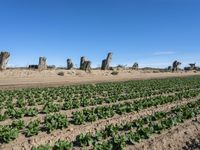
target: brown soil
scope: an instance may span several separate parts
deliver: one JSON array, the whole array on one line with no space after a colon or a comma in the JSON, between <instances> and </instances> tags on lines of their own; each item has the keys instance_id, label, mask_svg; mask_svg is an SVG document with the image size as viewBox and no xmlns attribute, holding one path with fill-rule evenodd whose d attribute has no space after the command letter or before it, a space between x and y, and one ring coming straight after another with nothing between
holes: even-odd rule
<instances>
[{"instance_id":1,"label":"brown soil","mask_svg":"<svg viewBox=\"0 0 200 150\"><path fill-rule=\"evenodd\" d=\"M199 150L200 148L200 133L195 137L190 138L190 140L186 142L182 148L184 149L182 150Z\"/></svg>"},{"instance_id":2,"label":"brown soil","mask_svg":"<svg viewBox=\"0 0 200 150\"><path fill-rule=\"evenodd\" d=\"M112 118L100 120L97 121L92 123L87 123L84 125L77 126L73 125L70 125L67 129L61 130L57 130L51 133L52 134L47 134L43 132L39 133L39 135L29 138L25 138L24 135L20 135L17 139L9 144L4 144L0 146L0 149L4 150L12 149L14 146L14 150L19 150L23 148L29 150L33 146L50 143L48 144L54 144L57 140L62 139L66 139L70 141L73 141L76 137L78 135L82 133L93 132L102 129L107 125L112 124L119 124L127 122L129 122L132 120L138 119L142 117L143 116L150 115L156 112L161 111L168 111L174 107L178 105L183 105L195 100L197 99L193 99L191 100L181 101L177 101L177 102L150 108L136 112L126 114L122 115L117 115Z\"/></svg>"},{"instance_id":3,"label":"brown soil","mask_svg":"<svg viewBox=\"0 0 200 150\"><path fill-rule=\"evenodd\" d=\"M110 103L106 103L98 104L94 106L81 107L76 109L65 110L61 110L58 112L56 112L64 115L68 117L69 118L71 118L73 113L73 112L80 111L84 109L90 109L100 106L111 106L115 104L124 104L122 103L137 101L149 98L153 98L157 96L160 96L158 95L154 95L154 96L142 98L138 98L134 99L126 100ZM47 114L43 114L39 113L37 116L31 117L24 117L21 119L19 120L22 120L27 124L31 121L38 119L39 120L42 122ZM7 119L3 121L0 121L0 125L8 125L12 123L13 119ZM44 105L39 105L41 106L33 106L40 110L41 111ZM179 92L173 92L175 93L166 94L162 94L162 96L169 96ZM200 98L200 96L196 97L199 98ZM52 114L54 113L49 113Z\"/></svg>"},{"instance_id":4,"label":"brown soil","mask_svg":"<svg viewBox=\"0 0 200 150\"><path fill-rule=\"evenodd\" d=\"M197 144L193 143L191 143L192 140L190 139L196 139L200 134L200 121L199 123L200 117L186 121L184 124L181 124L172 128L171 130L166 131L159 135L156 135L148 140L146 140L135 145L126 147L127 150L170 150L179 150L192 148L193 150L196 148L197 149L199 150L200 148ZM198 144L199 144L199 141L195 140ZM192 147L193 147L195 148L193 149Z\"/></svg>"},{"instance_id":5,"label":"brown soil","mask_svg":"<svg viewBox=\"0 0 200 150\"><path fill-rule=\"evenodd\" d=\"M153 73L153 71L139 71L127 70L119 71L119 75L111 75L111 71L105 71L95 70L88 74L83 71L75 70L70 71L64 70L47 70L42 72L31 70L7 70L0 73L0 89L26 88L29 87L45 87L66 85L77 84L94 83L105 82L122 81L129 80L137 80L157 78L176 77L181 77L195 75L200 75L200 72L194 73L194 72L164 73ZM71 125L66 129L62 130L56 130L49 134L44 133L46 132L41 132L37 135L29 138L25 138L21 133L20 136L9 144L4 144L0 145L0 149L5 150L18 150L24 149L29 150L33 146L47 143L52 144L59 139L66 139L71 141L75 139L78 134L89 132L94 132L103 128L107 125L112 124L118 124L128 122L132 120L137 119L143 116L149 115L155 112L162 111L168 111L172 108L178 105L183 105L188 103L197 99L196 98L188 100L180 101L156 107L152 107L141 111L122 115L121 116L117 115L112 118L100 120L92 123L88 123L79 126ZM175 127L168 131L166 131L159 135L156 135L149 139L133 146L128 146L127 149L142 149L146 150L153 149L158 150L167 149L165 150L171 149L176 150L191 147L191 139L195 139L195 138L200 135L199 117L195 120L190 120L183 124ZM44 119L44 115L39 114L37 117L29 117L23 118L26 122L38 118L42 120ZM71 116L71 113L75 110L71 110L67 111L60 111L64 114ZM63 76L58 76L57 73L63 71L65 75ZM6 120L5 122L1 122L1 124L7 124L11 122L11 120ZM105 105L112 105L110 104L102 104Z\"/></svg>"}]
</instances>

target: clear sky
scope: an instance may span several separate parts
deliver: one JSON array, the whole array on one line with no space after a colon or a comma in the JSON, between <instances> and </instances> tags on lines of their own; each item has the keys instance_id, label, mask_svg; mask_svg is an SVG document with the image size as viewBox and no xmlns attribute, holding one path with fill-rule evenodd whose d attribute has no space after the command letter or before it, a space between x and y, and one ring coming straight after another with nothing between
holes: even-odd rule
<instances>
[{"instance_id":1,"label":"clear sky","mask_svg":"<svg viewBox=\"0 0 200 150\"><path fill-rule=\"evenodd\" d=\"M81 56L85 56L92 61L93 66L100 66L101 60L105 58L108 52L113 52L113 58L112 65L123 64L131 65L135 62L138 62L140 66L167 67L173 60L178 59L185 65L195 62L200 66L200 0L0 0L0 50L8 50L11 54L9 65L14 66L26 66L29 64L38 64L38 56L46 56L49 65L66 66L66 59L71 57L75 64L79 65L79 60Z\"/></svg>"}]
</instances>

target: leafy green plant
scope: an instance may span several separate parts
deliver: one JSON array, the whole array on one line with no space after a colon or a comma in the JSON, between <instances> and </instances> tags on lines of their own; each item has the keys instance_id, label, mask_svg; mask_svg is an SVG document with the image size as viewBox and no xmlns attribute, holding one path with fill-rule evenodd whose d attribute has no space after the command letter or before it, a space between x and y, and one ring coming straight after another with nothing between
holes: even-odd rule
<instances>
[{"instance_id":1,"label":"leafy green plant","mask_svg":"<svg viewBox=\"0 0 200 150\"><path fill-rule=\"evenodd\" d=\"M43 112L49 114L47 113L54 112L58 112L60 109L60 105L52 103L53 102L47 102L44 107L43 110Z\"/></svg>"},{"instance_id":2,"label":"leafy green plant","mask_svg":"<svg viewBox=\"0 0 200 150\"><path fill-rule=\"evenodd\" d=\"M74 112L73 115L73 123L76 125L80 125L84 123L84 116L82 112Z\"/></svg>"},{"instance_id":3,"label":"leafy green plant","mask_svg":"<svg viewBox=\"0 0 200 150\"><path fill-rule=\"evenodd\" d=\"M53 148L53 150L71 150L73 147L73 143L72 143L68 141L62 141L60 140L56 142Z\"/></svg>"},{"instance_id":4,"label":"leafy green plant","mask_svg":"<svg viewBox=\"0 0 200 150\"><path fill-rule=\"evenodd\" d=\"M25 114L26 110L25 108L15 109L10 109L12 108L8 109L5 113L5 115L7 115L11 117L12 118L17 118L15 119L19 118L23 118Z\"/></svg>"},{"instance_id":5,"label":"leafy green plant","mask_svg":"<svg viewBox=\"0 0 200 150\"><path fill-rule=\"evenodd\" d=\"M136 133L131 132L127 134L127 138L129 138L127 140L129 144L135 144L139 142L141 138L139 134L140 133L134 132Z\"/></svg>"},{"instance_id":6,"label":"leafy green plant","mask_svg":"<svg viewBox=\"0 0 200 150\"><path fill-rule=\"evenodd\" d=\"M3 121L7 119L8 118L7 114L2 114L4 115L0 114L0 121Z\"/></svg>"},{"instance_id":7,"label":"leafy green plant","mask_svg":"<svg viewBox=\"0 0 200 150\"><path fill-rule=\"evenodd\" d=\"M14 129L15 128L19 129L19 130L24 128L25 124L23 120L14 120L11 125Z\"/></svg>"},{"instance_id":8,"label":"leafy green plant","mask_svg":"<svg viewBox=\"0 0 200 150\"><path fill-rule=\"evenodd\" d=\"M113 149L122 150L124 149L126 144L127 140L126 136L122 136L124 135L120 136L114 136L112 140Z\"/></svg>"},{"instance_id":9,"label":"leafy green plant","mask_svg":"<svg viewBox=\"0 0 200 150\"><path fill-rule=\"evenodd\" d=\"M35 120L33 121L32 121L28 124L26 128L27 128L25 132L25 135L28 137L30 137L38 134L40 130L39 124L40 126L40 121L39 120Z\"/></svg>"},{"instance_id":10,"label":"leafy green plant","mask_svg":"<svg viewBox=\"0 0 200 150\"><path fill-rule=\"evenodd\" d=\"M81 134L76 137L76 140L78 144L82 147L89 146L91 146L93 142L92 134L90 133L86 133L88 134L83 135L85 134Z\"/></svg>"},{"instance_id":11,"label":"leafy green plant","mask_svg":"<svg viewBox=\"0 0 200 150\"><path fill-rule=\"evenodd\" d=\"M36 108L30 108L26 110L25 115L26 116L30 116L31 117L39 115L38 114L38 109Z\"/></svg>"},{"instance_id":12,"label":"leafy green plant","mask_svg":"<svg viewBox=\"0 0 200 150\"><path fill-rule=\"evenodd\" d=\"M23 99L19 99L18 101L17 99L16 106L21 108L24 107L25 107L26 103L27 102Z\"/></svg>"},{"instance_id":13,"label":"leafy green plant","mask_svg":"<svg viewBox=\"0 0 200 150\"><path fill-rule=\"evenodd\" d=\"M106 135L109 136L115 136L113 135L117 134L118 130L118 127L114 125L110 124L112 125L108 125L105 129Z\"/></svg>"},{"instance_id":14,"label":"leafy green plant","mask_svg":"<svg viewBox=\"0 0 200 150\"><path fill-rule=\"evenodd\" d=\"M32 147L31 150L53 150L53 149L50 145L46 144L48 145L41 145L37 147Z\"/></svg>"},{"instance_id":15,"label":"leafy green plant","mask_svg":"<svg viewBox=\"0 0 200 150\"><path fill-rule=\"evenodd\" d=\"M111 143L103 141L105 142L101 143L98 143L94 145L93 150L113 150L113 147Z\"/></svg>"},{"instance_id":16,"label":"leafy green plant","mask_svg":"<svg viewBox=\"0 0 200 150\"><path fill-rule=\"evenodd\" d=\"M71 101L66 101L63 105L62 109L64 110L68 110L73 108L73 102Z\"/></svg>"},{"instance_id":17,"label":"leafy green plant","mask_svg":"<svg viewBox=\"0 0 200 150\"><path fill-rule=\"evenodd\" d=\"M54 114L52 115L47 115L45 118L44 124L45 128L48 133L52 132L54 129L63 129L68 127L68 120L66 116L59 114Z\"/></svg>"},{"instance_id":18,"label":"leafy green plant","mask_svg":"<svg viewBox=\"0 0 200 150\"><path fill-rule=\"evenodd\" d=\"M7 126L0 126L0 142L3 143L8 143L13 140L17 138L19 133L19 132L17 128L13 128L9 126L5 125Z\"/></svg>"}]
</instances>

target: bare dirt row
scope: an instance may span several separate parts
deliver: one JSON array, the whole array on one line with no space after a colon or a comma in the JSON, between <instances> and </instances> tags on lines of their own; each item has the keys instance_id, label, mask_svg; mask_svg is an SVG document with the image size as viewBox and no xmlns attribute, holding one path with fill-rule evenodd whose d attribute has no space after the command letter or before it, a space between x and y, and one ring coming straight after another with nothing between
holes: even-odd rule
<instances>
[{"instance_id":1,"label":"bare dirt row","mask_svg":"<svg viewBox=\"0 0 200 150\"><path fill-rule=\"evenodd\" d=\"M127 150L169 150L177 150L188 149L192 148L192 150L195 150L195 148L199 149L199 147L195 147L194 143L191 143L191 139L196 139L200 134L200 117L197 117L187 121L183 124L179 124L179 125L174 127L170 130L165 131L161 134L152 136L151 138L147 140L143 140L143 141L135 145L129 146L126 147ZM199 144L199 141L197 141L198 143L196 144ZM190 144L190 145L188 144L189 142Z\"/></svg>"},{"instance_id":2,"label":"bare dirt row","mask_svg":"<svg viewBox=\"0 0 200 150\"><path fill-rule=\"evenodd\" d=\"M151 98L154 98L158 96L171 96L176 94L177 93L181 93L179 92L172 92L174 93L162 94L156 95L148 97L145 97L133 99L120 101L109 103L104 103L93 106L82 107L74 109L66 110L61 110L58 112L56 113L59 113L68 117L68 118L72 118L73 112L80 111L84 109L89 109L101 106L103 107L104 106L111 106L117 104L124 104L124 103L137 101ZM29 122L37 119L41 121L41 122L44 121L45 117L48 114L40 114L40 112L37 116L31 117L24 117L21 119L19 120L23 120L27 125ZM3 121L0 121L0 125L8 125L12 123L13 119L7 119ZM41 106L33 106L40 110L41 111L43 107L43 105ZM190 90L192 89L188 90L186 91L192 91ZM198 97L196 98L200 98L200 96ZM53 114L55 113L51 113L49 114Z\"/></svg>"},{"instance_id":3,"label":"bare dirt row","mask_svg":"<svg viewBox=\"0 0 200 150\"><path fill-rule=\"evenodd\" d=\"M87 123L83 125L76 126L74 125L70 125L67 129L54 131L50 134L49 134L42 132L40 133L36 136L30 138L26 138L22 135L21 135L14 141L9 144L5 144L0 146L1 149L13 149L18 150L24 149L29 150L33 146L37 146L43 144L54 144L57 140L62 139L66 139L70 141L73 141L76 137L78 135L82 133L93 132L102 129L107 125L112 124L119 124L132 121L133 120L138 119L144 116L153 114L154 113L160 111L168 111L174 107L176 106L183 105L196 100L200 98L198 97L199 98L185 100L159 106L155 107L153 107L137 112L130 113L122 115L117 115L112 118L100 120L97 121L92 123Z\"/></svg>"}]
</instances>

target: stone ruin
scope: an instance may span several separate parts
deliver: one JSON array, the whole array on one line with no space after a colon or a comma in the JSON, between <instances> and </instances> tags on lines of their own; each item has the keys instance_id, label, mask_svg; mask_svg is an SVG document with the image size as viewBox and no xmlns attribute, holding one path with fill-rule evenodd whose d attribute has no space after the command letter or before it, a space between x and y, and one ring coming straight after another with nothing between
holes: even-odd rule
<instances>
[{"instance_id":1,"label":"stone ruin","mask_svg":"<svg viewBox=\"0 0 200 150\"><path fill-rule=\"evenodd\" d=\"M73 69L74 65L71 59L67 59L67 69L69 70Z\"/></svg>"},{"instance_id":2,"label":"stone ruin","mask_svg":"<svg viewBox=\"0 0 200 150\"><path fill-rule=\"evenodd\" d=\"M88 72L86 71L91 72L91 61L88 61L85 57L81 57L80 62L80 70L86 70L84 71Z\"/></svg>"},{"instance_id":3,"label":"stone ruin","mask_svg":"<svg viewBox=\"0 0 200 150\"><path fill-rule=\"evenodd\" d=\"M135 62L132 67L133 70L138 70L139 68L139 64L136 62Z\"/></svg>"},{"instance_id":4,"label":"stone ruin","mask_svg":"<svg viewBox=\"0 0 200 150\"><path fill-rule=\"evenodd\" d=\"M8 52L1 52L0 55L0 70L6 70L7 65L10 55L10 53Z\"/></svg>"},{"instance_id":5,"label":"stone ruin","mask_svg":"<svg viewBox=\"0 0 200 150\"><path fill-rule=\"evenodd\" d=\"M195 64L190 64L189 63L190 67L189 66L190 70L196 70L196 64L194 63Z\"/></svg>"},{"instance_id":6,"label":"stone ruin","mask_svg":"<svg viewBox=\"0 0 200 150\"><path fill-rule=\"evenodd\" d=\"M40 57L39 60L38 69L41 70L46 70L47 69L46 58L44 57Z\"/></svg>"},{"instance_id":7,"label":"stone ruin","mask_svg":"<svg viewBox=\"0 0 200 150\"><path fill-rule=\"evenodd\" d=\"M125 70L127 65L120 65L120 64L116 66L116 69L119 70Z\"/></svg>"},{"instance_id":8,"label":"stone ruin","mask_svg":"<svg viewBox=\"0 0 200 150\"><path fill-rule=\"evenodd\" d=\"M103 60L102 61L101 70L108 70L110 66L109 66L112 59L112 55L114 55L112 53L108 53L107 58Z\"/></svg>"},{"instance_id":9,"label":"stone ruin","mask_svg":"<svg viewBox=\"0 0 200 150\"><path fill-rule=\"evenodd\" d=\"M192 63L188 65L190 66L189 67L185 67L184 70L186 71L195 70L199 70L199 67L196 66L196 63Z\"/></svg>"},{"instance_id":10,"label":"stone ruin","mask_svg":"<svg viewBox=\"0 0 200 150\"><path fill-rule=\"evenodd\" d=\"M38 65L29 65L28 68L31 69L38 69Z\"/></svg>"},{"instance_id":11,"label":"stone ruin","mask_svg":"<svg viewBox=\"0 0 200 150\"><path fill-rule=\"evenodd\" d=\"M169 71L173 70L172 69L172 66L168 66L167 69Z\"/></svg>"},{"instance_id":12,"label":"stone ruin","mask_svg":"<svg viewBox=\"0 0 200 150\"><path fill-rule=\"evenodd\" d=\"M172 72L174 72L179 70L179 66L181 65L181 62L179 62L176 60L175 60L172 65Z\"/></svg>"}]
</instances>

